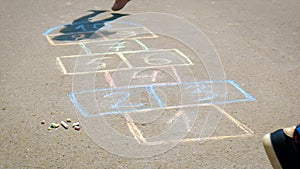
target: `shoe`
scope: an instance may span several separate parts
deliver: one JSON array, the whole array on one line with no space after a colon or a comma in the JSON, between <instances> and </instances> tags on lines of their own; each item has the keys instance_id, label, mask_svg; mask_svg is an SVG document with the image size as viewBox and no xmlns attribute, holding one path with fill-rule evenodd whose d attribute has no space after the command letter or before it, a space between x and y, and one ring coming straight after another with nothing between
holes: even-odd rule
<instances>
[{"instance_id":1,"label":"shoe","mask_svg":"<svg viewBox=\"0 0 300 169\"><path fill-rule=\"evenodd\" d=\"M115 0L115 1L111 9L114 11L117 11L122 9L130 0Z\"/></svg>"},{"instance_id":2,"label":"shoe","mask_svg":"<svg viewBox=\"0 0 300 169\"><path fill-rule=\"evenodd\" d=\"M266 134L263 138L263 145L267 155L274 169L300 169L300 125L296 126L295 126L288 128L278 130L272 133Z\"/></svg>"}]
</instances>

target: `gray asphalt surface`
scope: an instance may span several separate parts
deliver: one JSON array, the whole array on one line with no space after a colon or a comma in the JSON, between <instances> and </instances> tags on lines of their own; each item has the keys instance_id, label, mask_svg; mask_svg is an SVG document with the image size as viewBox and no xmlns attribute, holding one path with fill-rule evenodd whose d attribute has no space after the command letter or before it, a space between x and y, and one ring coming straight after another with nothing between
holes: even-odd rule
<instances>
[{"instance_id":1,"label":"gray asphalt surface","mask_svg":"<svg viewBox=\"0 0 300 169\"><path fill-rule=\"evenodd\" d=\"M49 1L41 0L37 1L29 0L25 1L17 0L7 1L1 0L1 43L1 62L0 71L1 75L0 120L1 135L0 140L0 168L130 168L145 169L168 168L196 168L272 168L262 146L261 139L263 135L272 131L299 123L299 104L300 62L300 2L296 0L288 0L284 1L276 0L254 0L250 1L242 0L201 1L197 0L177 1L171 0L157 1L159 0L147 1L132 0L121 12L131 14L145 12L158 12L169 13L186 19L203 31L211 41L220 56L227 78L235 81L246 91L257 99L251 102L227 104L225 109L232 117L248 127L254 132L253 136L213 140L209 140L201 144L194 142L180 143L174 148L164 153L153 157L136 159L117 156L106 151L93 142L85 132L83 125L81 131L59 129L48 132L47 125L51 122L59 122L65 118L78 119L75 110L66 93L72 92L72 76L63 75L56 64L56 57L60 56L77 55L81 48L77 46L52 46L43 35L44 31L58 25L70 23L75 19L88 14L88 10L108 10L112 4L111 0L101 1L92 0L88 1L71 0ZM221 121L215 135L220 136L225 133L239 133L235 125L232 129L226 127L229 123ZM43 120L47 120L45 125L39 124Z\"/></svg>"}]
</instances>

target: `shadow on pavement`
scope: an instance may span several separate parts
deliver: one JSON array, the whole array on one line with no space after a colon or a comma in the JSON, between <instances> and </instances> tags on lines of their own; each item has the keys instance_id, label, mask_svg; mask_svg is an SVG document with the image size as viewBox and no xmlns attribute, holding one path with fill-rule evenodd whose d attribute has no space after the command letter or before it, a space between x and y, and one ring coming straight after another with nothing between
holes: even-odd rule
<instances>
[{"instance_id":1,"label":"shadow on pavement","mask_svg":"<svg viewBox=\"0 0 300 169\"><path fill-rule=\"evenodd\" d=\"M108 12L105 10L90 10L88 11L93 13L86 15L74 20L71 24L67 24L62 27L59 31L58 35L52 37L52 40L59 41L75 41L89 39L93 39L98 38L94 33L103 27L104 27L106 22L109 22L125 16L128 16L130 14L111 13L112 16L101 20L91 21L93 17L94 17L102 13Z\"/></svg>"}]
</instances>

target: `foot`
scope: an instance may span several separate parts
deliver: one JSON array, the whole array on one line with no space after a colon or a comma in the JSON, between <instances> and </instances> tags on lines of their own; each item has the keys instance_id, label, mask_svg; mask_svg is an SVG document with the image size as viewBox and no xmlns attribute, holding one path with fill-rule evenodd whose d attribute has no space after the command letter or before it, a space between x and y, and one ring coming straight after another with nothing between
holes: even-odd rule
<instances>
[{"instance_id":1,"label":"foot","mask_svg":"<svg viewBox=\"0 0 300 169\"><path fill-rule=\"evenodd\" d=\"M300 141L299 137L300 135L299 130L300 132L300 125L296 126L298 127L295 126L288 128L278 130L272 133L268 134L263 137L263 143L265 150L272 165L274 169L295 169L299 168L300 164L299 162L300 156L300 149L299 145Z\"/></svg>"},{"instance_id":2,"label":"foot","mask_svg":"<svg viewBox=\"0 0 300 169\"><path fill-rule=\"evenodd\" d=\"M117 11L122 9L130 0L115 0L115 1L111 9L114 11Z\"/></svg>"}]
</instances>

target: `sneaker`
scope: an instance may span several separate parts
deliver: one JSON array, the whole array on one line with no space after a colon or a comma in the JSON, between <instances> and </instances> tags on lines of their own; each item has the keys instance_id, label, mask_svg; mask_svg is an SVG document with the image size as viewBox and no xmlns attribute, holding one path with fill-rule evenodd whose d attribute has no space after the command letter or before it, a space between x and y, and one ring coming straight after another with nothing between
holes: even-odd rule
<instances>
[{"instance_id":1,"label":"sneaker","mask_svg":"<svg viewBox=\"0 0 300 169\"><path fill-rule=\"evenodd\" d=\"M115 1L111 9L114 11L117 11L122 9L130 0L115 0Z\"/></svg>"},{"instance_id":2,"label":"sneaker","mask_svg":"<svg viewBox=\"0 0 300 169\"><path fill-rule=\"evenodd\" d=\"M270 161L274 169L299 169L300 167L300 125L296 126L295 126L288 128L278 130L272 133L266 134L263 138L263 145Z\"/></svg>"}]
</instances>

